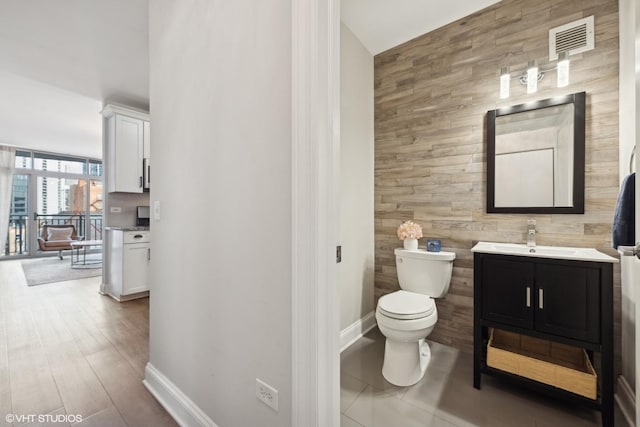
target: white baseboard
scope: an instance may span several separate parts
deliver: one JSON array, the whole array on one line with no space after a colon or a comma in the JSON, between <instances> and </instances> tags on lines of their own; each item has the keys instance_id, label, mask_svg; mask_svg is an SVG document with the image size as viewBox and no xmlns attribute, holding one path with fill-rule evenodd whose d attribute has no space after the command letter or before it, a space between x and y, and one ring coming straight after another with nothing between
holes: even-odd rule
<instances>
[{"instance_id":1,"label":"white baseboard","mask_svg":"<svg viewBox=\"0 0 640 427\"><path fill-rule=\"evenodd\" d=\"M371 311L362 318L358 320L340 332L340 351L341 353L370 330L376 326L375 311Z\"/></svg>"},{"instance_id":2,"label":"white baseboard","mask_svg":"<svg viewBox=\"0 0 640 427\"><path fill-rule=\"evenodd\" d=\"M625 418L629 426L635 426L635 416L636 412L635 393L624 377L620 375L617 380L617 391L615 395L615 400L621 412Z\"/></svg>"},{"instance_id":3,"label":"white baseboard","mask_svg":"<svg viewBox=\"0 0 640 427\"><path fill-rule=\"evenodd\" d=\"M145 376L143 383L150 392L175 420L181 427L219 427L192 401L174 384L150 363L147 363L145 370Z\"/></svg>"}]
</instances>

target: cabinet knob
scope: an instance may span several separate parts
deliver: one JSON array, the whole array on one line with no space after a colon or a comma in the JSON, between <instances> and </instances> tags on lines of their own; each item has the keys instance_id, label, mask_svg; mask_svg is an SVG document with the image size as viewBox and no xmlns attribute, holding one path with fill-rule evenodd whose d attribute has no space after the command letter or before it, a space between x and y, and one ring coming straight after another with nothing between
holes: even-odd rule
<instances>
[{"instance_id":1,"label":"cabinet knob","mask_svg":"<svg viewBox=\"0 0 640 427\"><path fill-rule=\"evenodd\" d=\"M539 292L538 305L540 310L544 309L544 290L541 288L539 288Z\"/></svg>"},{"instance_id":2,"label":"cabinet knob","mask_svg":"<svg viewBox=\"0 0 640 427\"><path fill-rule=\"evenodd\" d=\"M531 288L530 286L526 286L526 307L531 307Z\"/></svg>"}]
</instances>

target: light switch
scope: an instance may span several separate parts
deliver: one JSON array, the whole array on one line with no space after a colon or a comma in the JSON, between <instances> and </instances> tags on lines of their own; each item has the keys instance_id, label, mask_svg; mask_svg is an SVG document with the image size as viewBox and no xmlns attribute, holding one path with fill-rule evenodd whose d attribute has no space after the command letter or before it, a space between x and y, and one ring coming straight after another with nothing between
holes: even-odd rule
<instances>
[{"instance_id":1,"label":"light switch","mask_svg":"<svg viewBox=\"0 0 640 427\"><path fill-rule=\"evenodd\" d=\"M160 221L160 201L156 200L157 201L153 201L153 215L154 221Z\"/></svg>"}]
</instances>

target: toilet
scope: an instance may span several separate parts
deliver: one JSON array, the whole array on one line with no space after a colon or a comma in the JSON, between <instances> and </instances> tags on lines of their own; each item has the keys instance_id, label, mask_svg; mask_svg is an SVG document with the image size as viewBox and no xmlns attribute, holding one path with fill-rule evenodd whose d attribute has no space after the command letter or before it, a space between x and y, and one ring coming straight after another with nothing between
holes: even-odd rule
<instances>
[{"instance_id":1,"label":"toilet","mask_svg":"<svg viewBox=\"0 0 640 427\"><path fill-rule=\"evenodd\" d=\"M431 333L438 319L434 298L441 298L448 292L450 284L455 252L428 252L424 250L406 250L398 247L395 251L397 274L401 290L383 296L379 299L376 311L376 318L379 329L386 338L384 360L382 374L387 381L398 386L410 386L421 380L424 375L430 360L431 354L426 338Z\"/></svg>"}]
</instances>

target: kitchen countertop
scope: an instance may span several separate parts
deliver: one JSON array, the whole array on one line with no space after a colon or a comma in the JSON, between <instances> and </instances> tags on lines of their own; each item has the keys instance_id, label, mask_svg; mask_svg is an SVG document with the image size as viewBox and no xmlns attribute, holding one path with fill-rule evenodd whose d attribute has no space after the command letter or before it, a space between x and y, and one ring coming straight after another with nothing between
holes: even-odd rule
<instances>
[{"instance_id":1,"label":"kitchen countertop","mask_svg":"<svg viewBox=\"0 0 640 427\"><path fill-rule=\"evenodd\" d=\"M124 231L149 231L150 227L148 226L138 226L118 227L109 226L104 228L107 230Z\"/></svg>"}]
</instances>

